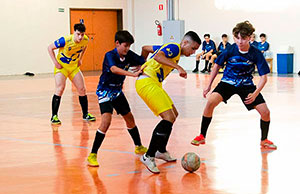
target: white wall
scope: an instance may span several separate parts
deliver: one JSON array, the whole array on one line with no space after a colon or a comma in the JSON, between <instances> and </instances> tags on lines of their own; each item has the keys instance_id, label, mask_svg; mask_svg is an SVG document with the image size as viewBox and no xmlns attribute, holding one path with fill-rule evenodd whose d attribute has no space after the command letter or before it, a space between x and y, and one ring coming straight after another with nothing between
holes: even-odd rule
<instances>
[{"instance_id":1,"label":"white wall","mask_svg":"<svg viewBox=\"0 0 300 194\"><path fill-rule=\"evenodd\" d=\"M257 41L259 41L259 34L263 32L267 34L267 40L270 44L270 49L274 54L273 71L277 71L276 64L276 53L282 45L289 45L293 47L295 52L294 57L294 72L300 71L300 58L298 53L300 53L300 27L297 22L300 19L299 4L297 0L265 0L261 1L255 0L250 2L245 0L175 0L179 9L176 19L179 14L179 19L185 20L185 31L194 30L200 35L202 40L205 33L210 33L213 40L218 44L221 36L224 32L230 36L230 42L233 42L231 32L236 23L243 21L248 20L256 27ZM165 12L158 11L158 4L167 2L163 0L134 0L135 27L136 51L144 44L151 44L162 43L162 39L157 37L153 23L155 19L164 20L167 18ZM193 64L183 65L190 69L194 67L194 59L189 60L183 59L181 63L188 61Z\"/></svg>"},{"instance_id":2,"label":"white wall","mask_svg":"<svg viewBox=\"0 0 300 194\"><path fill-rule=\"evenodd\" d=\"M70 33L70 26L69 9L72 8L118 9L123 9L123 24L124 28L128 28L128 17L127 0L45 0L1 0L0 17L0 22L2 26L0 31L2 46L0 49L1 56L0 69L0 75L22 74L27 71L30 71L36 73L46 73L53 72L53 66L47 52L47 46L56 39L62 36ZM65 12L58 12L59 7L65 8Z\"/></svg>"}]
</instances>

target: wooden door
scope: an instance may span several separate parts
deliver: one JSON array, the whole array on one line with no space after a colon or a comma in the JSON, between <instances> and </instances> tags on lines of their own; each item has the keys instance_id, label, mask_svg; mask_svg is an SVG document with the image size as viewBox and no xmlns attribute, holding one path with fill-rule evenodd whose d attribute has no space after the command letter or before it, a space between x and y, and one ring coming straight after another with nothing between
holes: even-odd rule
<instances>
[{"instance_id":1,"label":"wooden door","mask_svg":"<svg viewBox=\"0 0 300 194\"><path fill-rule=\"evenodd\" d=\"M78 23L82 20L86 27L86 34L89 38L89 42L87 50L83 58L83 63L81 69L82 71L101 70L102 66L103 59L106 52L113 49L115 45L114 40L114 36L118 29L118 10L84 10L70 9L71 29L71 33L74 32L73 28L74 24Z\"/></svg>"}]
</instances>

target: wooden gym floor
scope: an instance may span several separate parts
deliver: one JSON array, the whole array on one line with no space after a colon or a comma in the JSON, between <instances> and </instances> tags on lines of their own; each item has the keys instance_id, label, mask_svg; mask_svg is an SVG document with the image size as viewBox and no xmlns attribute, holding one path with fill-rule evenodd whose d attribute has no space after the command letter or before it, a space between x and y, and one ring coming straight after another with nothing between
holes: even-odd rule
<instances>
[{"instance_id":1,"label":"wooden gym floor","mask_svg":"<svg viewBox=\"0 0 300 194\"><path fill-rule=\"evenodd\" d=\"M158 166L161 171L160 175L154 175L147 171L133 152L134 148L133 143L120 116L114 115L112 124L98 154L99 168L87 167L86 160L94 139L95 132L100 122L100 115L95 91L97 86L99 73L87 73L85 77L88 92L89 104L89 111L97 117L97 121L89 123L81 120L81 110L76 92L69 81L62 99L59 113L59 117L63 124L59 127L52 127L50 123L51 101L54 89L54 80L52 75L38 75L34 77L14 76L0 76L0 145L1 149L0 162L0 193L56 193L128 193L135 194L144 193L234 193L240 194L273 193L299 193L300 154L299 156L300 144L299 118L300 112L300 78L296 76L282 77L271 75L262 93L271 111L271 122L269 138L278 146L278 150L273 152L261 151L259 144L260 140L259 116L257 112L253 111L248 112L241 102L238 96L233 96L226 106L223 102L216 110L207 137L207 144L199 147L192 146L190 142L199 132L201 117L206 101L202 96L202 89L208 81L209 76L202 74L189 74L187 80L181 79L176 73L172 73L167 79L164 87L173 100L179 112L179 117L176 122L169 142L168 149L179 160L175 163L168 163L157 161ZM135 92L134 84L135 78L127 78L124 89L141 134L143 144L148 146L153 129L160 119L154 116ZM188 173L183 170L180 163L180 158L187 152L196 152L200 157L202 162L199 170L194 173ZM221 75L219 75L214 83L215 86ZM254 80L259 81L257 75Z\"/></svg>"}]
</instances>

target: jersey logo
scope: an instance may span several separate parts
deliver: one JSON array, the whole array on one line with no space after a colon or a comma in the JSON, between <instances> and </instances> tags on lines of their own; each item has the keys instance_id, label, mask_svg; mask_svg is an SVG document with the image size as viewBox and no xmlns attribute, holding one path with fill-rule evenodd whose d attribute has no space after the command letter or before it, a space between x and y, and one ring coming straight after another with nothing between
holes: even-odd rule
<instances>
[{"instance_id":1,"label":"jersey logo","mask_svg":"<svg viewBox=\"0 0 300 194\"><path fill-rule=\"evenodd\" d=\"M57 40L56 39L56 43L59 48L61 45L59 41Z\"/></svg>"},{"instance_id":2,"label":"jersey logo","mask_svg":"<svg viewBox=\"0 0 300 194\"><path fill-rule=\"evenodd\" d=\"M77 59L80 55L76 56L78 57L74 59L71 58L75 56L75 54L73 54L70 58L66 56L62 53L63 58L62 56L60 59L63 63L70 64L71 61L76 61Z\"/></svg>"},{"instance_id":3,"label":"jersey logo","mask_svg":"<svg viewBox=\"0 0 300 194\"><path fill-rule=\"evenodd\" d=\"M171 50L169 49L171 48L166 48L167 53L168 51L168 55L170 58L173 54Z\"/></svg>"},{"instance_id":4,"label":"jersey logo","mask_svg":"<svg viewBox=\"0 0 300 194\"><path fill-rule=\"evenodd\" d=\"M164 80L164 72L162 68L160 68L160 73L157 73L158 81L161 82Z\"/></svg>"}]
</instances>

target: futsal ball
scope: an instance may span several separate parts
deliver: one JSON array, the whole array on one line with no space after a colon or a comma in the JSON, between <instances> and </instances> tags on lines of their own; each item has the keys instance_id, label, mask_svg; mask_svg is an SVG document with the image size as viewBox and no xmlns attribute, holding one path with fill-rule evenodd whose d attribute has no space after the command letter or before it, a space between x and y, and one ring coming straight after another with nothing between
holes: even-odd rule
<instances>
[{"instance_id":1,"label":"futsal ball","mask_svg":"<svg viewBox=\"0 0 300 194\"><path fill-rule=\"evenodd\" d=\"M193 172L199 169L201 161L200 162L200 157L196 154L192 152L189 152L187 153L183 156L181 160L181 164L184 169L189 172Z\"/></svg>"}]
</instances>

